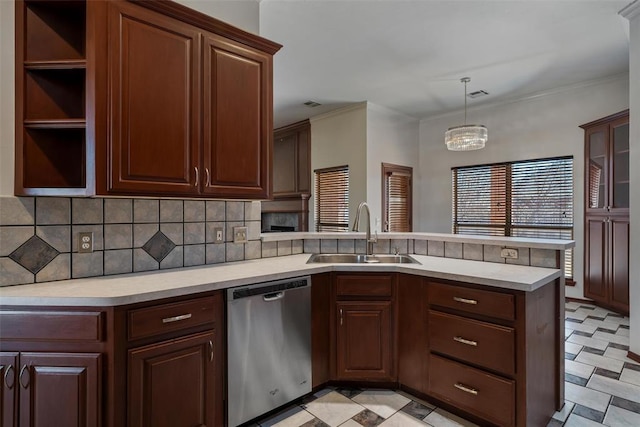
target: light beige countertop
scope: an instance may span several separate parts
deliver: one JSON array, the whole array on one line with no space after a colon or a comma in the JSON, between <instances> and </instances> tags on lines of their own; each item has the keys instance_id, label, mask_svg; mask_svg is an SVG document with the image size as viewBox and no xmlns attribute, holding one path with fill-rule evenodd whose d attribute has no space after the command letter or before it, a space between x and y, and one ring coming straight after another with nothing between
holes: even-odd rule
<instances>
[{"instance_id":1,"label":"light beige countertop","mask_svg":"<svg viewBox=\"0 0 640 427\"><path fill-rule=\"evenodd\" d=\"M398 272L524 291L532 291L561 276L561 270L554 269L416 255L411 256L422 264L307 264L310 254L295 255L186 268L120 275L11 286L0 288L0 305L53 306L115 306L222 289L268 281L332 271L353 272Z\"/></svg>"}]
</instances>

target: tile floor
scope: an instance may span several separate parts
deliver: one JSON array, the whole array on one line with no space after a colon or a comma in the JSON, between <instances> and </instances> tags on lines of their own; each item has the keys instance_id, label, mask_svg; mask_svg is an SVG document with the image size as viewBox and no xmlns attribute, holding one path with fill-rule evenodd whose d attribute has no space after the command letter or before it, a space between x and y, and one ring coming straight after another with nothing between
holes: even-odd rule
<instances>
[{"instance_id":1,"label":"tile floor","mask_svg":"<svg viewBox=\"0 0 640 427\"><path fill-rule=\"evenodd\" d=\"M629 319L596 306L583 303L567 302L565 327L566 349L565 407L554 415L547 427L586 427L595 426L624 427L640 427L640 365L626 357L629 343ZM252 425L263 427L324 427L328 426L359 427L366 426L399 427L428 426L438 427L471 426L475 425L435 406L400 391L338 388L328 387L278 414Z\"/></svg>"}]
</instances>

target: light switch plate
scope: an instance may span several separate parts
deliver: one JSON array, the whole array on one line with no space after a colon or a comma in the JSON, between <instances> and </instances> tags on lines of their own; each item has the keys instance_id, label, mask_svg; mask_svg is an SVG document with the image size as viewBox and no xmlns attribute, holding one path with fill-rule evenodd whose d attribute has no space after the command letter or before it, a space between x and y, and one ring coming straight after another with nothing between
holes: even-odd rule
<instances>
[{"instance_id":1,"label":"light switch plate","mask_svg":"<svg viewBox=\"0 0 640 427\"><path fill-rule=\"evenodd\" d=\"M518 249L512 248L503 248L501 251L501 257L508 259L518 259Z\"/></svg>"},{"instance_id":2,"label":"light switch plate","mask_svg":"<svg viewBox=\"0 0 640 427\"><path fill-rule=\"evenodd\" d=\"M225 242L224 241L224 237L223 228L221 227L214 227L213 230L214 238L213 242L217 244Z\"/></svg>"},{"instance_id":3,"label":"light switch plate","mask_svg":"<svg viewBox=\"0 0 640 427\"><path fill-rule=\"evenodd\" d=\"M239 227L233 227L233 232L234 240L233 238L234 243L247 243L248 229L246 226L241 226Z\"/></svg>"}]
</instances>

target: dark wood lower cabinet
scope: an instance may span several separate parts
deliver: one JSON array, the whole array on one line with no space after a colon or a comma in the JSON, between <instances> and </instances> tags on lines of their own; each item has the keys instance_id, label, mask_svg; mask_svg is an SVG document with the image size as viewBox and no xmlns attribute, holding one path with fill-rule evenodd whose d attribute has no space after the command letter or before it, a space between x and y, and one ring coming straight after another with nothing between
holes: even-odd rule
<instances>
[{"instance_id":1,"label":"dark wood lower cabinet","mask_svg":"<svg viewBox=\"0 0 640 427\"><path fill-rule=\"evenodd\" d=\"M630 233L629 218L625 216L586 216L585 221L585 281L584 296L593 300L600 305L625 314L629 313L629 239Z\"/></svg>"},{"instance_id":2,"label":"dark wood lower cabinet","mask_svg":"<svg viewBox=\"0 0 640 427\"><path fill-rule=\"evenodd\" d=\"M0 418L2 427L35 427L62 426L69 427L102 426L102 355L92 353L75 353L1 352L0 357L2 384Z\"/></svg>"},{"instance_id":3,"label":"dark wood lower cabinet","mask_svg":"<svg viewBox=\"0 0 640 427\"><path fill-rule=\"evenodd\" d=\"M215 427L214 401L221 396L215 396L215 379L216 367L221 362L214 357L215 332L210 331L130 350L129 352L128 423L129 427L179 427L202 426Z\"/></svg>"},{"instance_id":4,"label":"dark wood lower cabinet","mask_svg":"<svg viewBox=\"0 0 640 427\"><path fill-rule=\"evenodd\" d=\"M17 396L18 360L19 352L0 352L0 378L2 382L0 385L0 426L5 427L13 427L17 425L17 412L18 400Z\"/></svg>"},{"instance_id":5,"label":"dark wood lower cabinet","mask_svg":"<svg viewBox=\"0 0 640 427\"><path fill-rule=\"evenodd\" d=\"M337 302L338 317L337 338L337 378L346 380L353 379L361 380L366 379L391 380L393 362L392 357L394 345L392 340L391 307L391 301L382 301L378 302Z\"/></svg>"},{"instance_id":6,"label":"dark wood lower cabinet","mask_svg":"<svg viewBox=\"0 0 640 427\"><path fill-rule=\"evenodd\" d=\"M427 307L425 303L427 299L427 286L426 279L422 277L400 274L398 282L398 299L397 303L398 321L398 382L411 389L422 393L426 392L427 366L426 348L428 336L427 321Z\"/></svg>"}]
</instances>

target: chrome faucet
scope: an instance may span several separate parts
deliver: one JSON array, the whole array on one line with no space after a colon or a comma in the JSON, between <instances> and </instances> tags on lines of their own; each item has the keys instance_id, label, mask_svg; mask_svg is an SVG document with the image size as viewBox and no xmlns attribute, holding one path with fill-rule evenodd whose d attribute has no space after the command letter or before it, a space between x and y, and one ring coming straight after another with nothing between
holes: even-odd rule
<instances>
[{"instance_id":1,"label":"chrome faucet","mask_svg":"<svg viewBox=\"0 0 640 427\"><path fill-rule=\"evenodd\" d=\"M359 231L360 216L363 208L366 208L367 223L366 238L367 249L366 250L366 255L373 255L373 243L377 242L377 232L376 230L375 235L372 239L371 234L371 224L370 211L367 202L361 202L358 207L352 231Z\"/></svg>"}]
</instances>

